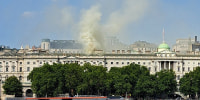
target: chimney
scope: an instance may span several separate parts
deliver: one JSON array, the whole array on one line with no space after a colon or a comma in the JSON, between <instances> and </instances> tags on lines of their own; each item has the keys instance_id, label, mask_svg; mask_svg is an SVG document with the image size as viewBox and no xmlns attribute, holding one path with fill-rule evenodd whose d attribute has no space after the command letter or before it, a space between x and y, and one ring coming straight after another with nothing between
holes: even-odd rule
<instances>
[{"instance_id":1,"label":"chimney","mask_svg":"<svg viewBox=\"0 0 200 100\"><path fill-rule=\"evenodd\" d=\"M195 43L197 43L197 36L195 36Z\"/></svg>"}]
</instances>

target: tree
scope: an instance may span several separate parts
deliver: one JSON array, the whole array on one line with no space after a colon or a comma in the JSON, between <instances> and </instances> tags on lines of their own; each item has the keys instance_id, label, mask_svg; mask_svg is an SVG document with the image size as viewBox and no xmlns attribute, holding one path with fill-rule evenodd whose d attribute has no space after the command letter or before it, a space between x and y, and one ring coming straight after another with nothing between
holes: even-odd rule
<instances>
[{"instance_id":1,"label":"tree","mask_svg":"<svg viewBox=\"0 0 200 100\"><path fill-rule=\"evenodd\" d=\"M157 83L155 75L151 75L147 76L141 76L137 82L136 86L135 87L135 93L137 96L138 97L142 98L151 97L155 97L157 93Z\"/></svg>"},{"instance_id":2,"label":"tree","mask_svg":"<svg viewBox=\"0 0 200 100\"><path fill-rule=\"evenodd\" d=\"M28 77L31 81L32 83L31 87L34 93L36 93L37 97L52 96L50 97L57 96L59 94L67 93L66 92L65 87L65 82L66 84L64 77L64 70L66 66L67 65L57 64L50 65L48 64L44 64L43 66L38 68L34 68L31 72L32 73L29 73Z\"/></svg>"},{"instance_id":3,"label":"tree","mask_svg":"<svg viewBox=\"0 0 200 100\"><path fill-rule=\"evenodd\" d=\"M121 74L126 76L127 77L123 79L125 83L129 86L128 88L126 87L123 88L127 88L127 92L133 94L131 95L136 96L135 93L135 87L137 83L137 82L140 78L142 76L149 76L150 74L149 70L144 66L143 66L136 64L132 64L134 63L131 64L127 66L122 67L121 72Z\"/></svg>"},{"instance_id":4,"label":"tree","mask_svg":"<svg viewBox=\"0 0 200 100\"><path fill-rule=\"evenodd\" d=\"M200 93L200 75L199 77L200 73L200 67L195 67L197 68L193 71L185 74L180 80L179 85L180 83L180 89L179 87L180 92L181 92L185 95L189 95L190 98L194 98L194 97L197 93L198 97Z\"/></svg>"},{"instance_id":5,"label":"tree","mask_svg":"<svg viewBox=\"0 0 200 100\"><path fill-rule=\"evenodd\" d=\"M3 85L4 93L8 95L15 95L16 97L21 96L22 96L23 91L22 90L22 83L16 78L18 77L12 76L10 77L9 77L5 80L5 84Z\"/></svg>"},{"instance_id":6,"label":"tree","mask_svg":"<svg viewBox=\"0 0 200 100\"><path fill-rule=\"evenodd\" d=\"M108 70L104 67L102 66L95 66L88 63L87 63L85 64L83 65L85 66L82 66L84 70L83 77L83 81L79 87L78 87L80 92L80 90L83 92L88 95L101 95L105 94L106 85L107 73L106 71Z\"/></svg>"},{"instance_id":7,"label":"tree","mask_svg":"<svg viewBox=\"0 0 200 100\"><path fill-rule=\"evenodd\" d=\"M110 82L110 86L111 94L120 95L125 95L126 91L129 94L135 95L135 87L138 80L141 76L146 76L150 75L149 71L146 67L135 64L131 63L133 64L131 64L127 66L125 66L121 68L116 67L112 67L108 74Z\"/></svg>"},{"instance_id":8,"label":"tree","mask_svg":"<svg viewBox=\"0 0 200 100\"><path fill-rule=\"evenodd\" d=\"M162 95L165 94L163 95L167 94L165 95L173 94L177 89L177 83L175 77L175 73L171 70L163 70L161 71L156 73L155 76L157 77L158 91L157 89L158 93L158 94Z\"/></svg>"},{"instance_id":9,"label":"tree","mask_svg":"<svg viewBox=\"0 0 200 100\"><path fill-rule=\"evenodd\" d=\"M67 66L65 69L64 73L65 85L66 88L70 94L70 96L74 96L76 92L81 92L79 91L78 90L78 86L82 83L83 79L83 67L81 67L77 64L75 63L71 63L73 64L66 64Z\"/></svg>"},{"instance_id":10,"label":"tree","mask_svg":"<svg viewBox=\"0 0 200 100\"><path fill-rule=\"evenodd\" d=\"M180 85L179 91L180 89L180 93L181 92L185 95L189 95L189 97L192 97L192 95L195 95L197 91L198 88L196 86L193 78L194 78L192 74L192 72L188 73L187 73L180 79L179 83Z\"/></svg>"}]
</instances>

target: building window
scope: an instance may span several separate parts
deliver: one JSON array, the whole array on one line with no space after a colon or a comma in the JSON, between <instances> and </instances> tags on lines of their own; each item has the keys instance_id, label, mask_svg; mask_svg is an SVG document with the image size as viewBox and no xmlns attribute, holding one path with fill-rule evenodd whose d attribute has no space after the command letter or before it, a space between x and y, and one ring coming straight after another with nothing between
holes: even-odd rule
<instances>
[{"instance_id":1,"label":"building window","mask_svg":"<svg viewBox=\"0 0 200 100\"><path fill-rule=\"evenodd\" d=\"M30 70L30 67L27 67L27 72L31 71Z\"/></svg>"},{"instance_id":2,"label":"building window","mask_svg":"<svg viewBox=\"0 0 200 100\"><path fill-rule=\"evenodd\" d=\"M102 65L102 62L99 62L100 65Z\"/></svg>"},{"instance_id":3,"label":"building window","mask_svg":"<svg viewBox=\"0 0 200 100\"><path fill-rule=\"evenodd\" d=\"M200 62L199 61L198 66L200 66Z\"/></svg>"},{"instance_id":4,"label":"building window","mask_svg":"<svg viewBox=\"0 0 200 100\"><path fill-rule=\"evenodd\" d=\"M180 72L180 67L178 67L178 72Z\"/></svg>"},{"instance_id":5,"label":"building window","mask_svg":"<svg viewBox=\"0 0 200 100\"><path fill-rule=\"evenodd\" d=\"M140 64L140 62L137 63Z\"/></svg>"},{"instance_id":6,"label":"building window","mask_svg":"<svg viewBox=\"0 0 200 100\"><path fill-rule=\"evenodd\" d=\"M27 62L27 64L30 64L30 62Z\"/></svg>"},{"instance_id":7,"label":"building window","mask_svg":"<svg viewBox=\"0 0 200 100\"><path fill-rule=\"evenodd\" d=\"M155 71L156 73L157 69L155 66Z\"/></svg>"},{"instance_id":8,"label":"building window","mask_svg":"<svg viewBox=\"0 0 200 100\"><path fill-rule=\"evenodd\" d=\"M33 64L36 64L36 62L33 62Z\"/></svg>"},{"instance_id":9,"label":"building window","mask_svg":"<svg viewBox=\"0 0 200 100\"><path fill-rule=\"evenodd\" d=\"M177 78L177 80L180 80L180 75L178 75Z\"/></svg>"},{"instance_id":10,"label":"building window","mask_svg":"<svg viewBox=\"0 0 200 100\"><path fill-rule=\"evenodd\" d=\"M96 62L93 62L93 64L96 64Z\"/></svg>"},{"instance_id":11,"label":"building window","mask_svg":"<svg viewBox=\"0 0 200 100\"><path fill-rule=\"evenodd\" d=\"M22 67L20 67L20 72L22 72Z\"/></svg>"},{"instance_id":12,"label":"building window","mask_svg":"<svg viewBox=\"0 0 200 100\"><path fill-rule=\"evenodd\" d=\"M151 71L151 67L149 67L149 71Z\"/></svg>"},{"instance_id":13,"label":"building window","mask_svg":"<svg viewBox=\"0 0 200 100\"><path fill-rule=\"evenodd\" d=\"M23 80L22 79L22 76L19 76L19 81Z\"/></svg>"},{"instance_id":14,"label":"building window","mask_svg":"<svg viewBox=\"0 0 200 100\"><path fill-rule=\"evenodd\" d=\"M0 72L2 72L2 68L4 67L0 66Z\"/></svg>"},{"instance_id":15,"label":"building window","mask_svg":"<svg viewBox=\"0 0 200 100\"><path fill-rule=\"evenodd\" d=\"M127 62L127 65L129 65L129 62Z\"/></svg>"},{"instance_id":16,"label":"building window","mask_svg":"<svg viewBox=\"0 0 200 100\"><path fill-rule=\"evenodd\" d=\"M22 65L22 62L20 62L20 65Z\"/></svg>"},{"instance_id":17,"label":"building window","mask_svg":"<svg viewBox=\"0 0 200 100\"><path fill-rule=\"evenodd\" d=\"M12 66L12 72L15 72L15 66Z\"/></svg>"},{"instance_id":18,"label":"building window","mask_svg":"<svg viewBox=\"0 0 200 100\"><path fill-rule=\"evenodd\" d=\"M124 64L124 62L121 63Z\"/></svg>"},{"instance_id":19,"label":"building window","mask_svg":"<svg viewBox=\"0 0 200 100\"><path fill-rule=\"evenodd\" d=\"M3 63L1 62L0 62L1 65Z\"/></svg>"},{"instance_id":20,"label":"building window","mask_svg":"<svg viewBox=\"0 0 200 100\"><path fill-rule=\"evenodd\" d=\"M110 63L113 64L113 62Z\"/></svg>"},{"instance_id":21,"label":"building window","mask_svg":"<svg viewBox=\"0 0 200 100\"><path fill-rule=\"evenodd\" d=\"M190 67L188 67L188 71L190 71Z\"/></svg>"},{"instance_id":22,"label":"building window","mask_svg":"<svg viewBox=\"0 0 200 100\"><path fill-rule=\"evenodd\" d=\"M143 65L145 65L145 62L143 62Z\"/></svg>"},{"instance_id":23,"label":"building window","mask_svg":"<svg viewBox=\"0 0 200 100\"><path fill-rule=\"evenodd\" d=\"M116 64L119 64L119 62L116 62Z\"/></svg>"},{"instance_id":24,"label":"building window","mask_svg":"<svg viewBox=\"0 0 200 100\"><path fill-rule=\"evenodd\" d=\"M31 80L29 79L27 75L27 81Z\"/></svg>"},{"instance_id":25,"label":"building window","mask_svg":"<svg viewBox=\"0 0 200 100\"><path fill-rule=\"evenodd\" d=\"M7 65L6 67L6 72L10 71L9 70L9 67Z\"/></svg>"},{"instance_id":26,"label":"building window","mask_svg":"<svg viewBox=\"0 0 200 100\"><path fill-rule=\"evenodd\" d=\"M42 64L42 62L39 63Z\"/></svg>"},{"instance_id":27,"label":"building window","mask_svg":"<svg viewBox=\"0 0 200 100\"><path fill-rule=\"evenodd\" d=\"M183 67L182 69L183 73L185 71L185 67Z\"/></svg>"}]
</instances>

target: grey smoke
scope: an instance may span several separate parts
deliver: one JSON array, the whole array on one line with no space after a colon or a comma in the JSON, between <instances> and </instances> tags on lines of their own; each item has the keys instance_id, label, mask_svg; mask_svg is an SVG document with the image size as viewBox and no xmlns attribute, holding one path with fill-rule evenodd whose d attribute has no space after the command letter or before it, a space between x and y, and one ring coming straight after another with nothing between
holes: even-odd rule
<instances>
[{"instance_id":1,"label":"grey smoke","mask_svg":"<svg viewBox=\"0 0 200 100\"><path fill-rule=\"evenodd\" d=\"M123 32L126 27L130 24L133 23L138 20L144 15L147 10L149 5L149 1L145 0L123 0L122 2L117 9L118 10L106 10L110 7L107 5L108 7L106 7L100 3L97 5L93 5L88 9L83 10L81 14L73 13L73 7L65 6L66 7L61 7L54 5L49 7L42 12L44 15L44 20L38 25L37 30L40 33L55 33L56 37L58 35L63 38L66 37L66 38L70 35L77 37L78 34L79 36L80 37L75 39L80 39L84 47L85 53L90 54L94 52L94 50L103 50L105 45L104 37L112 35L116 35L124 34ZM76 16L80 16L80 21L77 21L74 17ZM111 0L109 3L116 2Z\"/></svg>"}]
</instances>

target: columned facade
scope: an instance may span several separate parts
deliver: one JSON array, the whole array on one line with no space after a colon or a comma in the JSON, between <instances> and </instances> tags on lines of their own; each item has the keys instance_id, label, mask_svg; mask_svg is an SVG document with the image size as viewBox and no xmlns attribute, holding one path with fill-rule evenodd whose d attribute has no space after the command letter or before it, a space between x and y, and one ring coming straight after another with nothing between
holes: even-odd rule
<instances>
[{"instance_id":1,"label":"columned facade","mask_svg":"<svg viewBox=\"0 0 200 100\"><path fill-rule=\"evenodd\" d=\"M81 66L85 64L85 63L89 63L92 65L97 65L105 67L109 70L113 67L121 67L129 65L132 63L138 64L144 66L146 66L149 70L151 74L156 74L154 73L159 72L162 70L172 70L175 72L177 81L186 73L195 70L196 67L200 65L200 57L192 55L193 56L187 56L183 57L177 56L170 56L168 57L158 56L154 54L150 55L140 55L136 54L122 55L106 55L107 54L100 56L101 55L89 56L67 56L59 55L61 56L55 55L30 55L10 56L0 56L0 73L1 83L5 83L5 79L13 75L14 75L23 83L24 89L24 96L34 96L32 93L30 80L27 79L27 77L32 70L36 67L41 67L43 64L48 63L48 64L59 63L65 64L66 63L77 63L81 65ZM1 95L3 94L3 90L1 90Z\"/></svg>"},{"instance_id":2,"label":"columned facade","mask_svg":"<svg viewBox=\"0 0 200 100\"><path fill-rule=\"evenodd\" d=\"M160 70L158 71L165 70L173 70L174 66L174 61L159 61L159 66Z\"/></svg>"}]
</instances>

